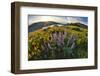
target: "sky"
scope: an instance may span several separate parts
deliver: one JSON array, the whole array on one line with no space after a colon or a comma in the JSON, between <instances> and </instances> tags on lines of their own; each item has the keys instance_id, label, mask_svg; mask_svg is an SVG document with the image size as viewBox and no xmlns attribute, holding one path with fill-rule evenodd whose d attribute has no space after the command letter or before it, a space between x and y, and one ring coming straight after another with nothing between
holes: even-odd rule
<instances>
[{"instance_id":1,"label":"sky","mask_svg":"<svg viewBox=\"0 0 100 76\"><path fill-rule=\"evenodd\" d=\"M88 17L83 17L69 16L50 16L36 15L29 15L28 18L28 25L30 25L34 23L48 21L52 21L65 24L68 23L81 23L87 25L88 25Z\"/></svg>"}]
</instances>

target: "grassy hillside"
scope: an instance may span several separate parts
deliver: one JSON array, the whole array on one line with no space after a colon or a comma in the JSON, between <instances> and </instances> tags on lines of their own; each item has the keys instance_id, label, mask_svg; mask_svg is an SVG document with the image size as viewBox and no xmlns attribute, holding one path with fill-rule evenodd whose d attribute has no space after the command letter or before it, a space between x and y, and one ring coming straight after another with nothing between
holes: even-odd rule
<instances>
[{"instance_id":1,"label":"grassy hillside","mask_svg":"<svg viewBox=\"0 0 100 76\"><path fill-rule=\"evenodd\" d=\"M61 26L57 26L49 27L45 29L39 29L35 31L31 32L29 32L28 37L29 35L28 40L28 60L40 60L55 59L67 59L86 58L88 57L88 53L87 46L88 42L87 35L88 37L87 33L88 35L87 30L87 28L83 28L76 24L77 25L71 25L71 23L68 27L68 25Z\"/></svg>"}]
</instances>

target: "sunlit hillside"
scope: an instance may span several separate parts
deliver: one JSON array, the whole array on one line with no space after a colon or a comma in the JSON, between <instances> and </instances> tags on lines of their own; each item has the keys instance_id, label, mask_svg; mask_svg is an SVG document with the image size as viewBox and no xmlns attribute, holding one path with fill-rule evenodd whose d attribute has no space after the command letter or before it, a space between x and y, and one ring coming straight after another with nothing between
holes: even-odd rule
<instances>
[{"instance_id":1,"label":"sunlit hillside","mask_svg":"<svg viewBox=\"0 0 100 76\"><path fill-rule=\"evenodd\" d=\"M66 24L61 24L55 23L57 24L49 24L51 25L45 28L41 27L38 29L32 31L32 28L31 30L28 34L28 60L41 60L58 59L70 59L83 58L87 58L88 56L88 48L87 50L88 44L87 46L88 42L88 36L87 38L88 34L88 29L87 31L88 27L85 25L80 24L82 23ZM50 27L51 26L53 27Z\"/></svg>"}]
</instances>

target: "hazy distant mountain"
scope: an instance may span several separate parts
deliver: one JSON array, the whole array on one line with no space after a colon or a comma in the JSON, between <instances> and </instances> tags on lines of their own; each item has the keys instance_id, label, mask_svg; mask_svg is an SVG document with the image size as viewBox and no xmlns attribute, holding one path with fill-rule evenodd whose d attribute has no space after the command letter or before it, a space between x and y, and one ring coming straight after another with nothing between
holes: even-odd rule
<instances>
[{"instance_id":1,"label":"hazy distant mountain","mask_svg":"<svg viewBox=\"0 0 100 76\"><path fill-rule=\"evenodd\" d=\"M31 32L35 30L40 29L44 27L46 27L52 25L64 25L68 26L73 25L71 26L76 26L84 28L88 28L88 26L84 24L80 23L70 23L64 24L56 22L51 21L47 21L45 22L40 22L34 23L28 26L28 32Z\"/></svg>"},{"instance_id":2,"label":"hazy distant mountain","mask_svg":"<svg viewBox=\"0 0 100 76\"><path fill-rule=\"evenodd\" d=\"M49 26L54 24L55 25L56 24L63 25L63 24L51 21L48 21L44 22L40 22L34 23L28 26L28 32L32 32L33 30L40 29L40 28Z\"/></svg>"}]
</instances>

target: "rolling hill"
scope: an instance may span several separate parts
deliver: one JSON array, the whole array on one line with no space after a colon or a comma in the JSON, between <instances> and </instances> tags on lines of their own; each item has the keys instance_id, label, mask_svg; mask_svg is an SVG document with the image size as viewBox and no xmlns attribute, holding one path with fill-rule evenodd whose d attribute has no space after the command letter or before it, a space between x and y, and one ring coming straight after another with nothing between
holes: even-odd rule
<instances>
[{"instance_id":1,"label":"rolling hill","mask_svg":"<svg viewBox=\"0 0 100 76\"><path fill-rule=\"evenodd\" d=\"M29 24L28 31L29 32L31 32L35 30L40 29L43 27L46 27L51 25L55 25L60 24L58 25L63 25L63 24L51 21L47 21L45 22L40 22L34 23L30 25Z\"/></svg>"},{"instance_id":2,"label":"rolling hill","mask_svg":"<svg viewBox=\"0 0 100 76\"><path fill-rule=\"evenodd\" d=\"M87 25L85 25L81 23L66 23L68 24L59 23L51 21L48 21L44 22L40 22L34 23L30 25L29 24L28 31L29 32L31 32L35 30L40 29L43 27L47 27L53 25L58 26L56 25L69 26L71 25L72 26L76 26L81 27L87 29L88 28Z\"/></svg>"},{"instance_id":3,"label":"rolling hill","mask_svg":"<svg viewBox=\"0 0 100 76\"><path fill-rule=\"evenodd\" d=\"M42 60L59 59L68 59L83 58L87 58L88 56L88 37L87 39L88 33L88 26L80 23L76 23L64 24L58 23L51 21L47 21L49 22L41 22L35 23L29 26L28 39L28 60ZM53 27L46 28L45 30L43 29L42 28L42 27L46 27L50 26L53 25ZM58 26L61 25L63 26Z\"/></svg>"}]
</instances>

